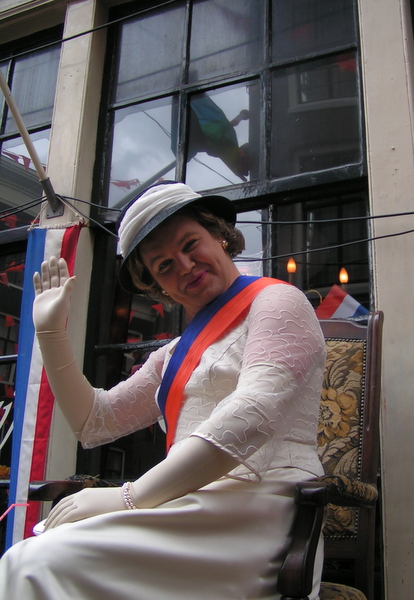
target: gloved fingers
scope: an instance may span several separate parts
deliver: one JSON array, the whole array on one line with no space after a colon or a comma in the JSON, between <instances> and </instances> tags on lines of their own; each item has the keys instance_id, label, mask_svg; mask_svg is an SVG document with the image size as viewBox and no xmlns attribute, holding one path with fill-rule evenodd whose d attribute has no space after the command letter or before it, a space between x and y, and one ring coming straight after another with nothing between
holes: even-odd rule
<instances>
[{"instance_id":1,"label":"gloved fingers","mask_svg":"<svg viewBox=\"0 0 414 600\"><path fill-rule=\"evenodd\" d=\"M58 259L54 256L52 256L49 261L48 267L49 273L49 287L54 288L60 287L60 269Z\"/></svg>"},{"instance_id":2,"label":"gloved fingers","mask_svg":"<svg viewBox=\"0 0 414 600\"><path fill-rule=\"evenodd\" d=\"M121 488L115 487L103 488L96 489L86 488L72 495L63 498L51 511L45 523L45 530L58 526L64 523L75 522L95 515L122 510L126 510Z\"/></svg>"},{"instance_id":3,"label":"gloved fingers","mask_svg":"<svg viewBox=\"0 0 414 600\"><path fill-rule=\"evenodd\" d=\"M64 498L53 508L49 514L45 524L45 530L55 527L64 522L66 517L71 513L74 507L74 496L69 496Z\"/></svg>"},{"instance_id":4,"label":"gloved fingers","mask_svg":"<svg viewBox=\"0 0 414 600\"><path fill-rule=\"evenodd\" d=\"M43 261L41 265L41 276L42 292L51 288L51 276L49 264L52 259L48 260L50 261Z\"/></svg>"},{"instance_id":5,"label":"gloved fingers","mask_svg":"<svg viewBox=\"0 0 414 600\"><path fill-rule=\"evenodd\" d=\"M35 296L37 296L41 294L43 290L43 288L41 278L39 272L35 272L33 276L33 281Z\"/></svg>"},{"instance_id":6,"label":"gloved fingers","mask_svg":"<svg viewBox=\"0 0 414 600\"><path fill-rule=\"evenodd\" d=\"M37 295L46 290L53 288L57 288L65 285L66 281L70 278L66 261L62 258L57 259L54 255L49 260L43 261L41 265L41 273L35 272L33 279L35 290L35 294Z\"/></svg>"},{"instance_id":7,"label":"gloved fingers","mask_svg":"<svg viewBox=\"0 0 414 600\"><path fill-rule=\"evenodd\" d=\"M65 259L61 257L58 261L59 280L61 285L65 286L66 282L69 278L69 274L68 267L67 263Z\"/></svg>"}]
</instances>

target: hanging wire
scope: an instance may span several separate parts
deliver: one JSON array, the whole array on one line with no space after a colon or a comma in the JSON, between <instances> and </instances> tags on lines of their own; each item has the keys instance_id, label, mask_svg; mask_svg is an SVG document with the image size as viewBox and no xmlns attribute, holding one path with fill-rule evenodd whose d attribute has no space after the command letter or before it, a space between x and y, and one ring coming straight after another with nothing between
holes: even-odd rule
<instances>
[{"instance_id":1,"label":"hanging wire","mask_svg":"<svg viewBox=\"0 0 414 600\"><path fill-rule=\"evenodd\" d=\"M375 236L363 239L355 240L318 248L302 250L302 251L291 252L279 255L260 258L249 258L251 257L236 258L235 261L240 262L254 262L259 261L264 262L270 260L278 260L299 255L304 255L317 252L327 251L352 245L366 243L382 239L394 237L414 233L414 229L378 236Z\"/></svg>"},{"instance_id":2,"label":"hanging wire","mask_svg":"<svg viewBox=\"0 0 414 600\"><path fill-rule=\"evenodd\" d=\"M410 211L406 212L380 215L369 215L350 217L346 217L327 219L310 220L280 221L264 221L242 220L237 221L238 224L274 225L304 225L308 224L315 225L330 223L337 223L351 221L358 221L365 220L365 221L377 219L398 217L405 216L410 216L414 215L414 211Z\"/></svg>"},{"instance_id":3,"label":"hanging wire","mask_svg":"<svg viewBox=\"0 0 414 600\"><path fill-rule=\"evenodd\" d=\"M49 42L35 48L36 51L46 49L81 37L109 27L115 24L128 20L145 13L166 5L173 4L177 0L169 0L161 4L149 7L145 9L141 9L131 14L126 15L84 31L78 33L56 41ZM7 57L1 60L8 60L8 58L13 58L13 59L22 57L33 52L33 48L29 50L23 51L12 55L12 57Z\"/></svg>"},{"instance_id":4,"label":"hanging wire","mask_svg":"<svg viewBox=\"0 0 414 600\"><path fill-rule=\"evenodd\" d=\"M26 203L13 208L8 208L0 211L0 219L16 214L23 212L32 208L39 204L45 200L44 196L30 201Z\"/></svg>"},{"instance_id":5,"label":"hanging wire","mask_svg":"<svg viewBox=\"0 0 414 600\"><path fill-rule=\"evenodd\" d=\"M408 229L403 231L364 238L340 243L322 247L287 253L279 255L266 257L240 257L235 259L236 262L263 262L271 260L280 260L285 258L332 250L358 244L367 243L378 240L406 235L414 233L414 229ZM307 224L316 225L326 223L338 223L348 221L363 220L367 221L375 219L392 218L414 215L414 211L406 211L408 212L394 213L381 215L350 217L331 219L326 219L307 221L238 221L238 224L254 224L258 226L265 225L284 225ZM70 200L111 211L120 213L122 209L107 207L102 207L101 205L77 198L59 195L60 200L79 216L93 223L111 236L118 238L117 234L110 230L97 220L85 214L76 207ZM37 205L46 200L46 197L40 197L13 209L7 209L0 212L0 219L24 211Z\"/></svg>"},{"instance_id":6,"label":"hanging wire","mask_svg":"<svg viewBox=\"0 0 414 600\"><path fill-rule=\"evenodd\" d=\"M103 209L106 211L112 211L120 213L122 210L121 208L117 208L105 206L103 206L100 204L95 203L77 198L72 197L68 196L64 196L65 199L74 201L79 202Z\"/></svg>"},{"instance_id":7,"label":"hanging wire","mask_svg":"<svg viewBox=\"0 0 414 600\"><path fill-rule=\"evenodd\" d=\"M80 211L78 207L71 203L66 196L60 196L60 198L64 204L68 206L72 210L74 211L77 216L81 216L85 219L90 221L99 227L107 233L112 236L118 238L118 235L103 225L103 224L89 216L86 215ZM91 204L86 201L82 201L88 204Z\"/></svg>"}]
</instances>

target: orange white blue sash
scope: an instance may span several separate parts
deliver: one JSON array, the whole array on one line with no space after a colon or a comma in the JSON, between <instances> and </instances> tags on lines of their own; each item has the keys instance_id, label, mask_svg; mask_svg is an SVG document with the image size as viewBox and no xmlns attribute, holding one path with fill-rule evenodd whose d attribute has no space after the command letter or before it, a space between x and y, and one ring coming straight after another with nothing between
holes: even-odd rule
<instances>
[{"instance_id":1,"label":"orange white blue sash","mask_svg":"<svg viewBox=\"0 0 414 600\"><path fill-rule=\"evenodd\" d=\"M286 282L270 278L239 276L228 290L219 296L212 302L197 313L184 332L176 346L163 378L158 395L158 402L167 426L167 450L171 446L175 433L178 418L183 399L184 388L194 370L198 364L203 353L208 347L225 333L236 326L245 315L257 294L267 286Z\"/></svg>"}]
</instances>

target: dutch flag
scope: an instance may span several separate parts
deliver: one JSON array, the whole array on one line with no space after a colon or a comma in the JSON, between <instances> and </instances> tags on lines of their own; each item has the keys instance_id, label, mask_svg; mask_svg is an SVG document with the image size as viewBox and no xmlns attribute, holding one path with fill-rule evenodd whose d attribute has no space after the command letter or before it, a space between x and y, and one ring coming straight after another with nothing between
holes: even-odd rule
<instances>
[{"instance_id":1,"label":"dutch flag","mask_svg":"<svg viewBox=\"0 0 414 600\"><path fill-rule=\"evenodd\" d=\"M357 317L367 315L369 311L339 286L334 284L315 312L319 320L320 319L333 319Z\"/></svg>"},{"instance_id":2,"label":"dutch flag","mask_svg":"<svg viewBox=\"0 0 414 600\"><path fill-rule=\"evenodd\" d=\"M34 229L29 232L24 278L18 346L18 356L16 374L12 452L10 479L9 506L13 504L27 503L28 482L44 479L49 434L53 410L54 399L47 380L35 334L32 318L32 308L34 297L32 278L35 271L40 271L41 262L53 256L66 258L71 275L73 271L81 224L55 229ZM6 548L26 537L31 536L33 526L39 519L39 502L33 502L27 506L18 506L8 514L6 541Z\"/></svg>"}]
</instances>

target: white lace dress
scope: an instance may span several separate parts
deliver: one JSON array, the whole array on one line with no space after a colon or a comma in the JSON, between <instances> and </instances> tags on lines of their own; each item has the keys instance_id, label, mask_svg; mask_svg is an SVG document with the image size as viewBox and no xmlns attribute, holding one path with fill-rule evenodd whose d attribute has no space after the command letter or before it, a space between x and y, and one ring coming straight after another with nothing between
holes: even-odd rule
<instances>
[{"instance_id":1,"label":"white lace dress","mask_svg":"<svg viewBox=\"0 0 414 600\"><path fill-rule=\"evenodd\" d=\"M191 435L201 436L235 457L240 464L229 475L195 492L153 508L109 513L62 526L15 545L0 561L0 598L24 598L28 600L84 599L93 600L210 600L275 599L274 586L287 543L293 516L293 489L296 482L309 479L323 472L316 453L316 430L325 354L324 339L313 309L303 294L291 285L275 284L261 291L254 301L246 318L233 330L207 349L185 388L185 397L171 453ZM82 445L88 448L110 441L153 423L161 417L155 398L161 379L175 346L175 340L153 354L140 370L110 391L96 390L95 403L81 436ZM317 598L322 558L320 546L312 600Z\"/></svg>"}]
</instances>

